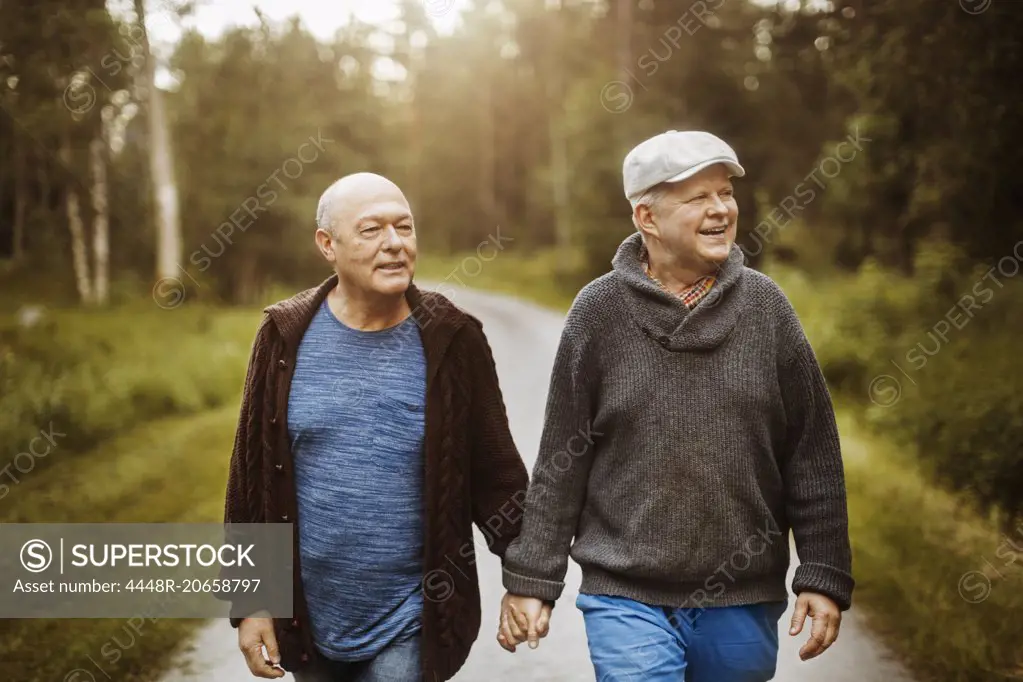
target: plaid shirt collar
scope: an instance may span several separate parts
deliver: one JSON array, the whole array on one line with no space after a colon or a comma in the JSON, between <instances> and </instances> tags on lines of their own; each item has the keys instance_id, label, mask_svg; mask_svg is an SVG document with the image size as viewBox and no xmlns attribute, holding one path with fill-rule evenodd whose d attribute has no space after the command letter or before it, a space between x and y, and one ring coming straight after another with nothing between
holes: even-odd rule
<instances>
[{"instance_id":1,"label":"plaid shirt collar","mask_svg":"<svg viewBox=\"0 0 1023 682\"><path fill-rule=\"evenodd\" d=\"M645 252L642 258L645 274L663 290L678 296L687 308L692 309L710 292L717 279L713 276L706 276L699 279L680 293L675 294L669 290L656 278L650 272L648 259Z\"/></svg>"}]
</instances>

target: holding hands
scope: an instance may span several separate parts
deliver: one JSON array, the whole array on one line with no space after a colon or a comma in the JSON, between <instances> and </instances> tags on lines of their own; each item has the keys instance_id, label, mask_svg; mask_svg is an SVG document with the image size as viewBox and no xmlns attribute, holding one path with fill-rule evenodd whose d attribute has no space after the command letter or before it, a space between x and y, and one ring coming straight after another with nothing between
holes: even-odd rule
<instances>
[{"instance_id":1,"label":"holding hands","mask_svg":"<svg viewBox=\"0 0 1023 682\"><path fill-rule=\"evenodd\" d=\"M514 654L517 645L527 641L531 649L537 648L540 639L547 636L552 607L539 599L506 593L501 602L500 617L497 640L501 647Z\"/></svg>"}]
</instances>

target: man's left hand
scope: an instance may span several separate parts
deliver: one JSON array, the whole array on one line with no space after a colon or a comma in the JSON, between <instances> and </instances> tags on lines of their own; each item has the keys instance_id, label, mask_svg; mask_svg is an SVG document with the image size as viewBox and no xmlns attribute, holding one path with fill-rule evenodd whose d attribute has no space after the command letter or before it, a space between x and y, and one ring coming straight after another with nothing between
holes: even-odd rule
<instances>
[{"instance_id":1,"label":"man's left hand","mask_svg":"<svg viewBox=\"0 0 1023 682\"><path fill-rule=\"evenodd\" d=\"M842 616L841 611L836 603L828 597L818 593L804 591L798 595L797 600L790 627L789 634L795 636L801 632L807 615L812 619L812 625L810 638L799 651L801 660L809 660L819 655L831 646L838 637Z\"/></svg>"}]
</instances>

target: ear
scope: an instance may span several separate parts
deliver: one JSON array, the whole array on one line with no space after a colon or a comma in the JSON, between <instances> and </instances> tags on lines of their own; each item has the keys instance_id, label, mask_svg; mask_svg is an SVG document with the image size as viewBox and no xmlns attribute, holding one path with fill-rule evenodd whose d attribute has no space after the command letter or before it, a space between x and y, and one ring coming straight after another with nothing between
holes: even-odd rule
<instances>
[{"instance_id":1,"label":"ear","mask_svg":"<svg viewBox=\"0 0 1023 682\"><path fill-rule=\"evenodd\" d=\"M315 233L315 240L317 247L321 254L328 262L332 263L336 261L336 256L333 249L336 239L327 231L318 228Z\"/></svg>"},{"instance_id":2,"label":"ear","mask_svg":"<svg viewBox=\"0 0 1023 682\"><path fill-rule=\"evenodd\" d=\"M637 229L642 233L652 235L658 235L658 230L654 214L650 206L643 204L638 204L633 211L633 222Z\"/></svg>"}]
</instances>

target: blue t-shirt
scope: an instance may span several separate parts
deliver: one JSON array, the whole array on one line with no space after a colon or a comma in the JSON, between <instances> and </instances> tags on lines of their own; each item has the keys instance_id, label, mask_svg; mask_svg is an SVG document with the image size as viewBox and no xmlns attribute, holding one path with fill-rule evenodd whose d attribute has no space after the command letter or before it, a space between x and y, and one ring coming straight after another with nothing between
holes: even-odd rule
<instances>
[{"instance_id":1,"label":"blue t-shirt","mask_svg":"<svg viewBox=\"0 0 1023 682\"><path fill-rule=\"evenodd\" d=\"M418 325L412 316L390 329L372 332L351 329L335 318L325 300L301 341L289 396L288 429L295 465L301 574L316 644L325 657L341 661L373 659L386 645L418 634L422 610L423 532L424 521L423 492L426 360Z\"/></svg>"}]
</instances>

